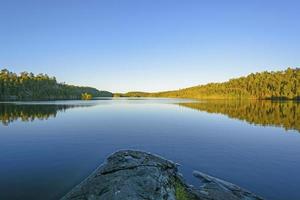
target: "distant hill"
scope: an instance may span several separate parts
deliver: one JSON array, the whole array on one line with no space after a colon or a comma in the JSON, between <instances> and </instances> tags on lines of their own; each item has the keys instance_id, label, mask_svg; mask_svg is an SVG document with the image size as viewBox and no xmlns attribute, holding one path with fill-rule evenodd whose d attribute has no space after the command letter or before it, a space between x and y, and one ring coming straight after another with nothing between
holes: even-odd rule
<instances>
[{"instance_id":1,"label":"distant hill","mask_svg":"<svg viewBox=\"0 0 300 200\"><path fill-rule=\"evenodd\" d=\"M123 94L121 96L136 97L171 97L186 98L209 99L278 99L300 99L300 68L291 69L293 68L289 68L283 71L254 73L253 73L245 77L236 78L222 83L211 83L183 89L171 91L159 92L155 93L135 92L131 92Z\"/></svg>"},{"instance_id":2,"label":"distant hill","mask_svg":"<svg viewBox=\"0 0 300 200\"><path fill-rule=\"evenodd\" d=\"M14 100L49 100L76 99L80 99L82 94L85 93L91 94L94 97L111 97L114 95L107 91L100 91L94 88L90 87L83 87L75 86L57 82L55 77L50 77L44 74L34 75L33 73L23 72L19 74L14 73L4 69L0 71L0 100L7 100L5 101Z\"/></svg>"}]
</instances>

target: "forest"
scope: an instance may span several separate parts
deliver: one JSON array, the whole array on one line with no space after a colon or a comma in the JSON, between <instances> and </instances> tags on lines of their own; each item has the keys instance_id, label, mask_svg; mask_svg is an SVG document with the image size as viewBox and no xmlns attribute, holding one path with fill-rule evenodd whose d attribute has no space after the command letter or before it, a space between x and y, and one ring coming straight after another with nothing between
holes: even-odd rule
<instances>
[{"instance_id":1,"label":"forest","mask_svg":"<svg viewBox=\"0 0 300 200\"><path fill-rule=\"evenodd\" d=\"M58 83L55 77L50 77L46 74L42 74L34 75L33 73L23 72L19 74L14 73L7 70L8 69L4 69L0 71L0 100L7 100L5 101L14 100L53 100L76 99L81 99L83 94L88 94L94 97L111 97L112 93L105 91L100 91L94 88L90 87L82 87L70 85L63 83Z\"/></svg>"},{"instance_id":2,"label":"forest","mask_svg":"<svg viewBox=\"0 0 300 200\"><path fill-rule=\"evenodd\" d=\"M245 77L236 78L222 83L211 83L183 89L171 91L160 92L156 93L134 92L129 92L118 96L139 97L176 97L185 98L208 99L282 99L280 100L289 99L300 99L300 68L291 69L293 68L289 68L283 71L254 73L253 73Z\"/></svg>"}]
</instances>

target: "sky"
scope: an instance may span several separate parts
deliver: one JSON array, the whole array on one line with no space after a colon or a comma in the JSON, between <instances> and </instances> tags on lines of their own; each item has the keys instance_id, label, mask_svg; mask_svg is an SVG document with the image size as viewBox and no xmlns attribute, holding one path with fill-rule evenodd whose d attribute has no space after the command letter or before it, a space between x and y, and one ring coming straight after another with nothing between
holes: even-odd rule
<instances>
[{"instance_id":1,"label":"sky","mask_svg":"<svg viewBox=\"0 0 300 200\"><path fill-rule=\"evenodd\" d=\"M24 71L39 73L46 73L51 76L56 76L58 81L77 85L92 86L102 90L108 90L114 92L139 91L156 91L176 89L212 82L220 82L254 72L282 70L288 67L300 67L300 1L283 0L279 1L257 0L234 1L200 0L61 0L0 0L0 68L5 68L17 73Z\"/></svg>"}]
</instances>

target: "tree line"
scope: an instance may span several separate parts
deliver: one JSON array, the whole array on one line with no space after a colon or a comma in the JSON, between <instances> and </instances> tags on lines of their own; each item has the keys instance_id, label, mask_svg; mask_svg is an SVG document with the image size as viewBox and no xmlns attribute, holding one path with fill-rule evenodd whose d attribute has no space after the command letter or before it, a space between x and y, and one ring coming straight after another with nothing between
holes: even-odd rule
<instances>
[{"instance_id":1,"label":"tree line","mask_svg":"<svg viewBox=\"0 0 300 200\"><path fill-rule=\"evenodd\" d=\"M245 77L236 78L222 83L210 83L205 85L201 85L184 89L179 90L162 92L154 93L134 92L130 92L122 95L121 96L137 97L141 96L148 97L175 97L188 98L211 99L280 99L300 99L300 69L298 68L293 69L289 68L283 71L254 73L253 73Z\"/></svg>"},{"instance_id":2,"label":"tree line","mask_svg":"<svg viewBox=\"0 0 300 200\"><path fill-rule=\"evenodd\" d=\"M112 93L105 91L100 91L94 88L90 87L81 87L62 83L58 83L55 77L50 77L46 74L42 74L34 75L33 73L23 72L19 74L14 73L7 70L8 69L4 69L0 71L0 100L43 100L76 99L80 99L82 96L82 94L88 94L94 97L111 97Z\"/></svg>"}]
</instances>

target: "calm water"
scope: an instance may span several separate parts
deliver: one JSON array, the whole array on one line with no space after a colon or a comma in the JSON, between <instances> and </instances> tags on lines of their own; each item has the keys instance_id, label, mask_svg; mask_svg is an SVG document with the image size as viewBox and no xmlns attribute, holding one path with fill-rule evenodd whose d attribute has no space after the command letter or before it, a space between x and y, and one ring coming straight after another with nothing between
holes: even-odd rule
<instances>
[{"instance_id":1,"label":"calm water","mask_svg":"<svg viewBox=\"0 0 300 200\"><path fill-rule=\"evenodd\" d=\"M119 149L138 149L156 153L181 164L181 171L191 184L197 185L197 180L192 177L191 173L195 169L232 182L271 200L300 200L300 177L299 173L300 165L300 104L293 102L281 102L259 101L245 102L223 101L212 101L196 103L189 100L151 99L103 99L90 101L27 102L14 104L0 103L0 161L0 199L58 199L95 169L110 154Z\"/></svg>"}]
</instances>

